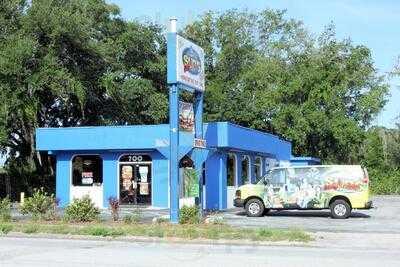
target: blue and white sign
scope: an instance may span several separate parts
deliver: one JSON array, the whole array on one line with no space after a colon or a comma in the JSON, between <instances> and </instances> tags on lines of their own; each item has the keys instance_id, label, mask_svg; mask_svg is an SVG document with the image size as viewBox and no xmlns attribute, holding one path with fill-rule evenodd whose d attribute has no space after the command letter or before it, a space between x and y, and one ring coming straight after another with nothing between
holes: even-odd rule
<instances>
[{"instance_id":1,"label":"blue and white sign","mask_svg":"<svg viewBox=\"0 0 400 267\"><path fill-rule=\"evenodd\" d=\"M195 44L176 34L176 78L177 82L190 87L196 90L201 91L205 91L204 57L204 51L202 48Z\"/></svg>"}]
</instances>

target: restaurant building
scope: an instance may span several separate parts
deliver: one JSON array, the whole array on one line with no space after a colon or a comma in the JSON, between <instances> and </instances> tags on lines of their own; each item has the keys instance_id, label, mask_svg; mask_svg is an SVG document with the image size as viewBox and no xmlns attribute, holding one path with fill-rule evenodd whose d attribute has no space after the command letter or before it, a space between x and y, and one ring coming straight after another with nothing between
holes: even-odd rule
<instances>
[{"instance_id":1,"label":"restaurant building","mask_svg":"<svg viewBox=\"0 0 400 267\"><path fill-rule=\"evenodd\" d=\"M157 208L168 208L170 203L169 140L170 129L168 124L157 125L54 128L40 128L36 130L36 147L38 151L47 151L56 158L56 195L62 207L67 205L75 198L79 198L88 194L99 208L107 208L109 197L118 198L123 205L142 205ZM203 206L207 209L220 210L231 208L236 187L243 184L256 182L269 168L281 164L289 164L291 157L291 143L273 135L243 127L227 122L204 123L203 129L205 144L202 163ZM193 152L195 147L194 134L189 132L179 132L179 160L181 205L187 201L186 197L197 194L190 183L185 177L188 170L194 170Z\"/></svg>"}]
</instances>

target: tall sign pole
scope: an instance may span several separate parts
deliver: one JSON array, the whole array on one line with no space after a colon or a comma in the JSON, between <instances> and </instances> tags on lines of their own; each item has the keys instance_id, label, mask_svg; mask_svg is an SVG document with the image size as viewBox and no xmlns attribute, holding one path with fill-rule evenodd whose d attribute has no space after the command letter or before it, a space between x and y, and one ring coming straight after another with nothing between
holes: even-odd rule
<instances>
[{"instance_id":1,"label":"tall sign pole","mask_svg":"<svg viewBox=\"0 0 400 267\"><path fill-rule=\"evenodd\" d=\"M171 223L179 223L179 148L179 88L177 84L176 71L176 52L177 20L173 17L170 21L170 31L167 37L167 76L169 88L169 110L170 142L170 160L169 158L170 166L169 170L170 172L170 219Z\"/></svg>"},{"instance_id":2,"label":"tall sign pole","mask_svg":"<svg viewBox=\"0 0 400 267\"><path fill-rule=\"evenodd\" d=\"M200 149L205 148L205 142L203 139L203 123L202 119L203 111L203 95L205 88L204 61L204 50L196 44L182 37L177 34L177 20L173 17L170 21L170 29L167 38L167 80L169 88L169 99L170 153L170 219L172 223L179 223L179 185L180 181L179 176L179 114L179 90L186 90L194 93L195 97L194 114L195 112L194 153L196 170L198 171L199 181L199 185L200 203L202 203L202 185L201 172L202 158Z\"/></svg>"}]
</instances>

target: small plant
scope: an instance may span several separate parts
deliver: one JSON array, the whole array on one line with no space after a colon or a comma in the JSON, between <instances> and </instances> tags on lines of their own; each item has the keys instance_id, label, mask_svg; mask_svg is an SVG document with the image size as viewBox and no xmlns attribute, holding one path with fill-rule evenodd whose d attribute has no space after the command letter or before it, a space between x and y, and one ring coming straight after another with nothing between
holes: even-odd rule
<instances>
[{"instance_id":1,"label":"small plant","mask_svg":"<svg viewBox=\"0 0 400 267\"><path fill-rule=\"evenodd\" d=\"M79 199L74 199L72 203L67 206L65 210L64 219L65 220L69 222L89 222L94 221L99 219L100 212L99 210L94 204L91 200L89 196L84 196L83 198Z\"/></svg>"},{"instance_id":2,"label":"small plant","mask_svg":"<svg viewBox=\"0 0 400 267\"><path fill-rule=\"evenodd\" d=\"M54 220L56 217L56 212L58 201L53 194L49 194L42 188L38 189L34 189L33 196L26 199L21 207L21 214L29 214L35 219Z\"/></svg>"},{"instance_id":3,"label":"small plant","mask_svg":"<svg viewBox=\"0 0 400 267\"><path fill-rule=\"evenodd\" d=\"M132 224L139 223L142 217L141 211L139 209L135 209L132 213L132 214L125 215L123 219L124 223L128 224Z\"/></svg>"},{"instance_id":4,"label":"small plant","mask_svg":"<svg viewBox=\"0 0 400 267\"><path fill-rule=\"evenodd\" d=\"M184 206L180 209L179 214L179 223L182 224L198 224L200 221L199 212L199 208L196 206L190 206L192 207L186 206Z\"/></svg>"},{"instance_id":5,"label":"small plant","mask_svg":"<svg viewBox=\"0 0 400 267\"><path fill-rule=\"evenodd\" d=\"M0 234L4 234L5 235L9 233L11 230L12 232L13 226L10 224L4 224L0 223Z\"/></svg>"},{"instance_id":6,"label":"small plant","mask_svg":"<svg viewBox=\"0 0 400 267\"><path fill-rule=\"evenodd\" d=\"M120 204L118 199L114 197L109 197L108 201L109 205L109 209L110 209L113 221L118 221L119 219L119 214Z\"/></svg>"},{"instance_id":7,"label":"small plant","mask_svg":"<svg viewBox=\"0 0 400 267\"><path fill-rule=\"evenodd\" d=\"M0 200L0 222L9 222L11 219L11 202L9 198L5 198Z\"/></svg>"}]
</instances>

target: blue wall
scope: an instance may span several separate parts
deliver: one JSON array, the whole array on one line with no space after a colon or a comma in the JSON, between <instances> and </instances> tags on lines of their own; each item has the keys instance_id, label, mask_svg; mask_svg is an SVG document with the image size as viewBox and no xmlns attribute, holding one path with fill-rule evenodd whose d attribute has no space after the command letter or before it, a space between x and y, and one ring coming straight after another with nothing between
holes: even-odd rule
<instances>
[{"instance_id":1,"label":"blue wall","mask_svg":"<svg viewBox=\"0 0 400 267\"><path fill-rule=\"evenodd\" d=\"M226 170L227 154L217 152L212 155L207 159L206 164L206 208L213 210L221 210L226 209L226 193L227 177Z\"/></svg>"},{"instance_id":2,"label":"blue wall","mask_svg":"<svg viewBox=\"0 0 400 267\"><path fill-rule=\"evenodd\" d=\"M118 161L120 156L124 154L149 154L152 158L152 207L168 208L168 188L169 184L168 175L168 160L158 152L154 151L149 152L137 151L123 151L118 152L100 151L68 152L63 151L56 154L57 163L56 168L56 196L60 201L60 206L64 207L70 203L70 187L72 184L71 177L72 165L71 161L74 155L97 154L103 159L103 207L108 208L108 199L111 197L119 197L118 193L119 179L119 174Z\"/></svg>"}]
</instances>

